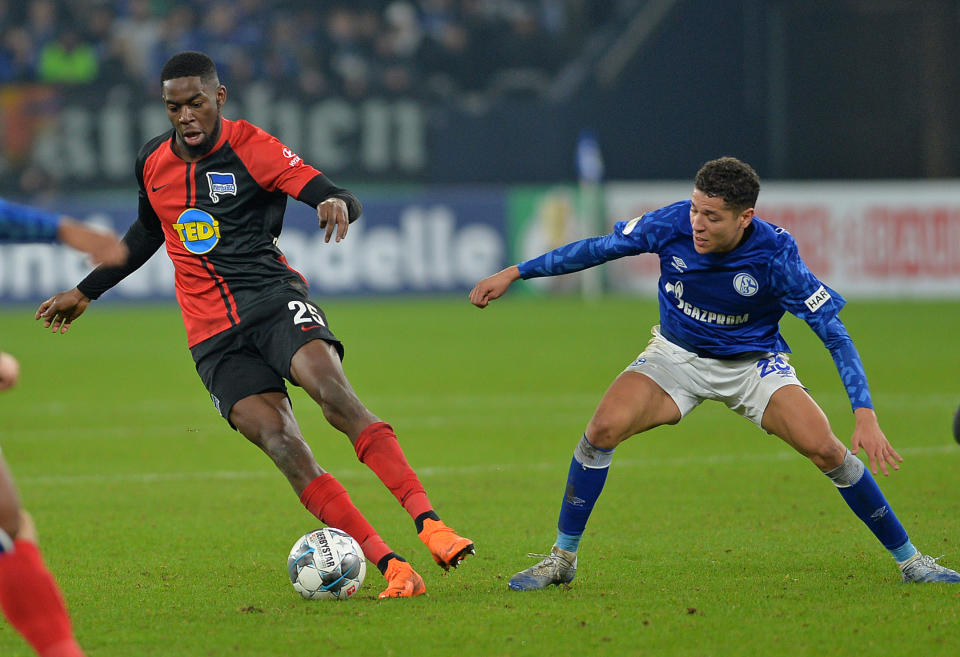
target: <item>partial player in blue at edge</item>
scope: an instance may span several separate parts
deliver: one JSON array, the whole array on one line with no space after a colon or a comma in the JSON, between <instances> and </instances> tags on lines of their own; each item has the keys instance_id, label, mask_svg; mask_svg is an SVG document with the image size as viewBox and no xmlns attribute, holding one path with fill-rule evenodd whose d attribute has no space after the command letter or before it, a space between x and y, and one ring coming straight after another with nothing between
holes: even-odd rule
<instances>
[{"instance_id":1,"label":"partial player in blue at edge","mask_svg":"<svg viewBox=\"0 0 960 657\"><path fill-rule=\"evenodd\" d=\"M574 242L503 270L479 282L470 293L470 301L481 309L505 293L513 281L575 272L632 254L657 253L660 261L658 293L660 319L645 350L616 378L602 399L574 451L559 515L557 539L550 553L533 566L513 575L508 587L524 592L572 582L577 570L577 551L588 519L601 492L617 446L627 438L664 424L675 424L705 399L716 400L783 440L807 458L834 483L843 499L897 561L903 582L960 582L960 575L917 551L871 474L898 468L902 459L879 428L861 358L838 315L846 300L819 280L802 261L794 238L786 231L755 216L760 180L752 167L730 156L706 162L696 175L691 198L616 224L612 233ZM804 320L820 338L833 357L856 417L850 450L833 433L826 415L804 388L788 359L789 348L779 331L779 321L786 311ZM854 455L864 449L870 468Z\"/></svg>"}]
</instances>

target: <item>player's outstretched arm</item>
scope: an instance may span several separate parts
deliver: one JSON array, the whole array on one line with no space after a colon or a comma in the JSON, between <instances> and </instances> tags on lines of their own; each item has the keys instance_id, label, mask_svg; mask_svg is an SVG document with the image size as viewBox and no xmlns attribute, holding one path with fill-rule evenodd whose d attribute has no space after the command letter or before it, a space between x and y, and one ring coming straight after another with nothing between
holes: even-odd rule
<instances>
[{"instance_id":1,"label":"player's outstretched arm","mask_svg":"<svg viewBox=\"0 0 960 657\"><path fill-rule=\"evenodd\" d=\"M489 302L502 296L513 282L521 278L518 266L514 265L500 271L482 280L475 285L469 296L471 303L479 308L485 308Z\"/></svg>"},{"instance_id":2,"label":"player's outstretched arm","mask_svg":"<svg viewBox=\"0 0 960 657\"><path fill-rule=\"evenodd\" d=\"M855 409L855 426L851 440L851 452L856 455L862 446L866 452L870 469L876 475L879 467L885 476L889 475L888 464L895 470L899 470L899 464L903 459L892 446L880 428L874 409L864 407Z\"/></svg>"},{"instance_id":3,"label":"player's outstretched arm","mask_svg":"<svg viewBox=\"0 0 960 657\"><path fill-rule=\"evenodd\" d=\"M66 333L73 321L81 315L90 303L90 299L76 288L73 289L59 293L48 299L41 304L35 314L35 319L43 319L45 328L50 328L53 333Z\"/></svg>"},{"instance_id":4,"label":"player's outstretched arm","mask_svg":"<svg viewBox=\"0 0 960 657\"><path fill-rule=\"evenodd\" d=\"M110 266L116 266L124 264L127 260L128 252L127 246L118 240L112 232L96 230L85 225L69 217L65 216L60 219L57 230L60 241L78 250L90 255L94 265L102 264Z\"/></svg>"}]
</instances>

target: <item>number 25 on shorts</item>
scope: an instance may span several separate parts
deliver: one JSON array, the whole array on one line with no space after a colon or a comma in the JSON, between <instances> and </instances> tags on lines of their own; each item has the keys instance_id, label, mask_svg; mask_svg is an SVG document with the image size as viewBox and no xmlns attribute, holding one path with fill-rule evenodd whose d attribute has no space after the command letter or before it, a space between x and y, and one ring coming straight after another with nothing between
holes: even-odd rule
<instances>
[{"instance_id":1,"label":"number 25 on shorts","mask_svg":"<svg viewBox=\"0 0 960 657\"><path fill-rule=\"evenodd\" d=\"M288 303L288 309L294 312L293 321L295 325L308 324L314 324L317 326L326 326L319 309L311 303L297 300L293 300ZM315 327L310 327L302 326L301 330L308 330Z\"/></svg>"}]
</instances>

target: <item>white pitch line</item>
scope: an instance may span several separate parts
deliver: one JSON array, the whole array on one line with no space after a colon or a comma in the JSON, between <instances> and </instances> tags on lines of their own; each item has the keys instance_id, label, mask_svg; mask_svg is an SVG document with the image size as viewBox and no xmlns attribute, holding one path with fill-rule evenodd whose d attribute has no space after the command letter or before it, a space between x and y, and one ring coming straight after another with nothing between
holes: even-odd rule
<instances>
[{"instance_id":1,"label":"white pitch line","mask_svg":"<svg viewBox=\"0 0 960 657\"><path fill-rule=\"evenodd\" d=\"M138 483L143 484L211 480L245 480L266 479L281 476L275 469L250 471L212 471L65 475L17 476L16 481L21 486L105 485L119 483ZM641 469L701 466L734 463L777 462L803 459L800 455L794 452L785 451L772 454L748 453L630 459L626 458L615 459L613 465L616 469L631 468ZM502 472L534 472L560 470L568 466L568 461L551 462L486 464L467 466L436 466L416 467L417 474L424 477L456 476ZM947 445L908 447L898 450L902 456L927 457L953 454L960 456L960 445ZM356 468L345 468L332 473L339 479L348 480L370 475L366 469Z\"/></svg>"}]
</instances>

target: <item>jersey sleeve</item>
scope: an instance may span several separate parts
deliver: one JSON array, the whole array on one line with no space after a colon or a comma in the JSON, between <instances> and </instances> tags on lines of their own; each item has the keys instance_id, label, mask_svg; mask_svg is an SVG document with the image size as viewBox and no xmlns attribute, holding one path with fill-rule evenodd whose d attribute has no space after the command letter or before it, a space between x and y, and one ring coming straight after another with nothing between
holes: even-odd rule
<instances>
[{"instance_id":1,"label":"jersey sleeve","mask_svg":"<svg viewBox=\"0 0 960 657\"><path fill-rule=\"evenodd\" d=\"M870 392L864 368L858 353L844 325L838 317L834 317L831 321L827 322L817 334L829 350L834 361L848 396L853 410L864 407L873 408Z\"/></svg>"},{"instance_id":2,"label":"jersey sleeve","mask_svg":"<svg viewBox=\"0 0 960 657\"><path fill-rule=\"evenodd\" d=\"M336 186L323 173L319 173L307 183L296 198L314 208L327 198L339 198L345 202L348 210L348 217L351 224L362 215L362 206L356 195L344 188Z\"/></svg>"},{"instance_id":3,"label":"jersey sleeve","mask_svg":"<svg viewBox=\"0 0 960 657\"><path fill-rule=\"evenodd\" d=\"M783 233L785 243L776 253L771 270L772 282L784 308L807 323L824 344L831 354L850 401L853 409L873 406L863 364L850 336L838 316L846 301L838 293L821 282L809 269L800 257L796 243L789 234Z\"/></svg>"},{"instance_id":4,"label":"jersey sleeve","mask_svg":"<svg viewBox=\"0 0 960 657\"><path fill-rule=\"evenodd\" d=\"M518 268L522 279L551 276L575 272L629 255L651 252L653 248L652 233L648 233L645 228L646 216L626 221L617 222L611 234L588 238L570 243L552 250L532 259L519 263Z\"/></svg>"},{"instance_id":5,"label":"jersey sleeve","mask_svg":"<svg viewBox=\"0 0 960 657\"><path fill-rule=\"evenodd\" d=\"M237 121L234 126L235 133L231 138L231 144L250 174L262 188L270 192L279 191L297 199L308 183L322 172L305 163L301 157L273 136L258 127L243 121Z\"/></svg>"},{"instance_id":6,"label":"jersey sleeve","mask_svg":"<svg viewBox=\"0 0 960 657\"><path fill-rule=\"evenodd\" d=\"M139 268L157 251L164 242L164 236L160 221L148 199L141 180L138 214L138 219L131 225L122 239L129 251L127 261L122 265L110 267L101 265L88 274L77 286L78 290L91 299L97 299L103 294ZM142 174L138 170L138 177Z\"/></svg>"},{"instance_id":7,"label":"jersey sleeve","mask_svg":"<svg viewBox=\"0 0 960 657\"><path fill-rule=\"evenodd\" d=\"M0 241L13 242L53 242L57 240L60 215L41 209L10 202L0 198Z\"/></svg>"},{"instance_id":8,"label":"jersey sleeve","mask_svg":"<svg viewBox=\"0 0 960 657\"><path fill-rule=\"evenodd\" d=\"M837 316L846 303L845 299L836 292L821 282L809 269L800 257L796 243L790 234L783 232L780 238L785 241L776 249L770 270L771 286L784 309L808 323L819 336L824 330L826 325Z\"/></svg>"}]
</instances>

